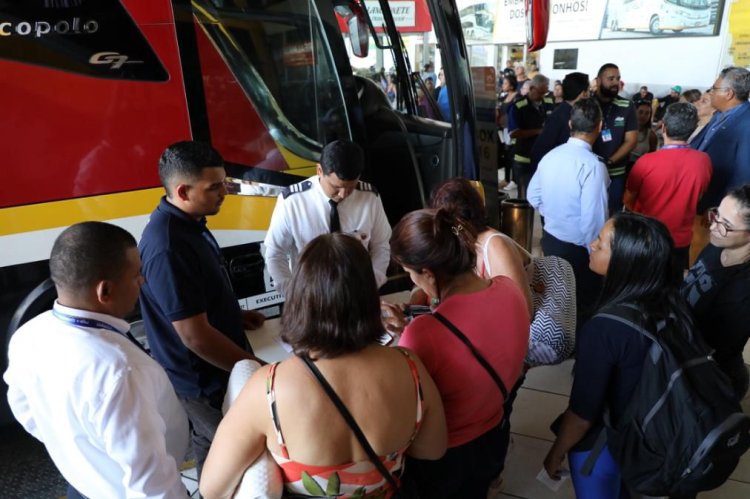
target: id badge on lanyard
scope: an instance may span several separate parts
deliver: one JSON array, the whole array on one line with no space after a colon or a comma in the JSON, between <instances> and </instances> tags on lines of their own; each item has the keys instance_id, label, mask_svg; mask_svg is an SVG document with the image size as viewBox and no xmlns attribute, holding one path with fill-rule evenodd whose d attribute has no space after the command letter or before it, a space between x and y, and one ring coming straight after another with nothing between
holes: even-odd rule
<instances>
[{"instance_id":1,"label":"id badge on lanyard","mask_svg":"<svg viewBox=\"0 0 750 499\"><path fill-rule=\"evenodd\" d=\"M601 137L603 142L610 142L612 139L612 135L611 130L607 129L603 129L601 132Z\"/></svg>"}]
</instances>

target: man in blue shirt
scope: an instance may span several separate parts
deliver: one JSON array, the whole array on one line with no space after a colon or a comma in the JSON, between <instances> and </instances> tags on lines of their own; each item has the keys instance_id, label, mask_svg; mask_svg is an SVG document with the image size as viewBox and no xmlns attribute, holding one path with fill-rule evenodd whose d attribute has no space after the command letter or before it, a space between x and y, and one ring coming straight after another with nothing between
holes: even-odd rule
<instances>
[{"instance_id":1,"label":"man in blue shirt","mask_svg":"<svg viewBox=\"0 0 750 499\"><path fill-rule=\"evenodd\" d=\"M207 144L185 140L169 146L159 160L159 175L166 192L144 230L139 246L145 280L140 296L141 309L152 356L164 367L187 414L192 426L192 441L199 474L221 417L221 406L230 371L236 362L245 359L255 359L246 339L244 329L255 329L263 323L263 316L257 312L241 311L224 264L220 247L206 226L206 216L218 214L226 192L224 162L220 155Z\"/></svg>"},{"instance_id":2,"label":"man in blue shirt","mask_svg":"<svg viewBox=\"0 0 750 499\"><path fill-rule=\"evenodd\" d=\"M729 67L722 70L710 91L711 104L718 111L690 144L694 148L705 152L710 156L713 168L713 173L709 186L698 207L699 213L703 213L707 208L717 206L721 200L731 189L750 182L750 104L748 98L750 91L750 72L746 69L738 67Z\"/></svg>"},{"instance_id":3,"label":"man in blue shirt","mask_svg":"<svg viewBox=\"0 0 750 499\"><path fill-rule=\"evenodd\" d=\"M545 155L530 182L528 196L528 202L546 218L541 243L544 254L562 257L572 265L576 280L576 287L579 317L585 316L596 299L600 285L600 278L589 269L588 245L595 239L607 220L609 178L606 167L591 150L602 128L602 114L596 100L587 98L576 102L573 107L570 120L571 138Z\"/></svg>"}]
</instances>

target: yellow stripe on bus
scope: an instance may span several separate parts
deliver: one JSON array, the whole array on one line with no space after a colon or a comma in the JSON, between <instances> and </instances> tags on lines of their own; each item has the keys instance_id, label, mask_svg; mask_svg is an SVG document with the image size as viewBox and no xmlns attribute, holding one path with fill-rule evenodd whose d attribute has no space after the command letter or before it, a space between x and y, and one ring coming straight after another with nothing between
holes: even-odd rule
<instances>
[{"instance_id":1,"label":"yellow stripe on bus","mask_svg":"<svg viewBox=\"0 0 750 499\"><path fill-rule=\"evenodd\" d=\"M162 187L142 190L87 197L6 208L0 209L0 236L68 226L83 221L103 221L143 215L147 215L154 210L164 192ZM237 230L266 230L277 198L253 196L228 195L219 214L209 218L209 227L214 229Z\"/></svg>"}]
</instances>

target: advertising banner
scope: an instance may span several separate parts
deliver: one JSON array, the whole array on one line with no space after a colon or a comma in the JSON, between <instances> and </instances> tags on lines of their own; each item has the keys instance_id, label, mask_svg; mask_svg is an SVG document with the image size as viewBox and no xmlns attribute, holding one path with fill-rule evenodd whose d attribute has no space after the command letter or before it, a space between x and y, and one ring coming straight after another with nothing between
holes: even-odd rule
<instances>
[{"instance_id":1,"label":"advertising banner","mask_svg":"<svg viewBox=\"0 0 750 499\"><path fill-rule=\"evenodd\" d=\"M718 34L725 0L550 0L550 27L548 41L553 42L632 38L653 38L699 36L713 36ZM526 37L525 10L524 0L497 0L493 1L457 0L458 7L467 43L524 44Z\"/></svg>"}]
</instances>

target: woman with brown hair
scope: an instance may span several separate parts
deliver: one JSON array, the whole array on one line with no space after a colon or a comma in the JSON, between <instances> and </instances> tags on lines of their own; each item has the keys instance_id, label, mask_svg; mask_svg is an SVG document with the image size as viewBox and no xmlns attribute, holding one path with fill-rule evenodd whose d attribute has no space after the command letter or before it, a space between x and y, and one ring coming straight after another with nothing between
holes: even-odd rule
<instances>
[{"instance_id":1,"label":"woman with brown hair","mask_svg":"<svg viewBox=\"0 0 750 499\"><path fill-rule=\"evenodd\" d=\"M507 276L516 283L526 299L529 315L533 317L533 304L528 279L522 258L513 241L507 236L487 225L487 219L483 202L477 189L465 178L456 177L446 181L437 188L433 194L430 206L435 209L444 209L454 216L464 219L477 235L475 248L476 256L476 273L483 278L488 279L498 276Z\"/></svg>"},{"instance_id":2,"label":"woman with brown hair","mask_svg":"<svg viewBox=\"0 0 750 499\"><path fill-rule=\"evenodd\" d=\"M410 458L406 472L415 481L421 497L430 498L485 499L490 484L502 471L509 435L504 404L521 374L529 337L529 316L525 299L517 285L504 275L485 280L476 273L476 235L471 224L443 210L420 210L407 214L394 229L391 240L392 256L409 274L413 282L438 303L431 314L417 317L404 330L399 343L418 354L436 383L444 404L448 429L448 451L441 460L430 462Z\"/></svg>"},{"instance_id":3,"label":"woman with brown hair","mask_svg":"<svg viewBox=\"0 0 750 499\"><path fill-rule=\"evenodd\" d=\"M418 358L404 349L380 346L377 341L383 333L378 292L368 253L359 241L348 235L337 233L319 236L305 247L293 276L281 322L283 340L293 347L295 357L262 368L251 377L219 426L205 465L200 486L201 494L207 498L230 498L235 491L245 470L267 449L281 468L286 492L296 496L391 497L395 491L368 456L335 406L309 371L303 359L310 359L346 406L380 460L397 482L402 471L405 455L427 460L440 458L446 449L446 429L443 408L435 384Z\"/></svg>"}]
</instances>

